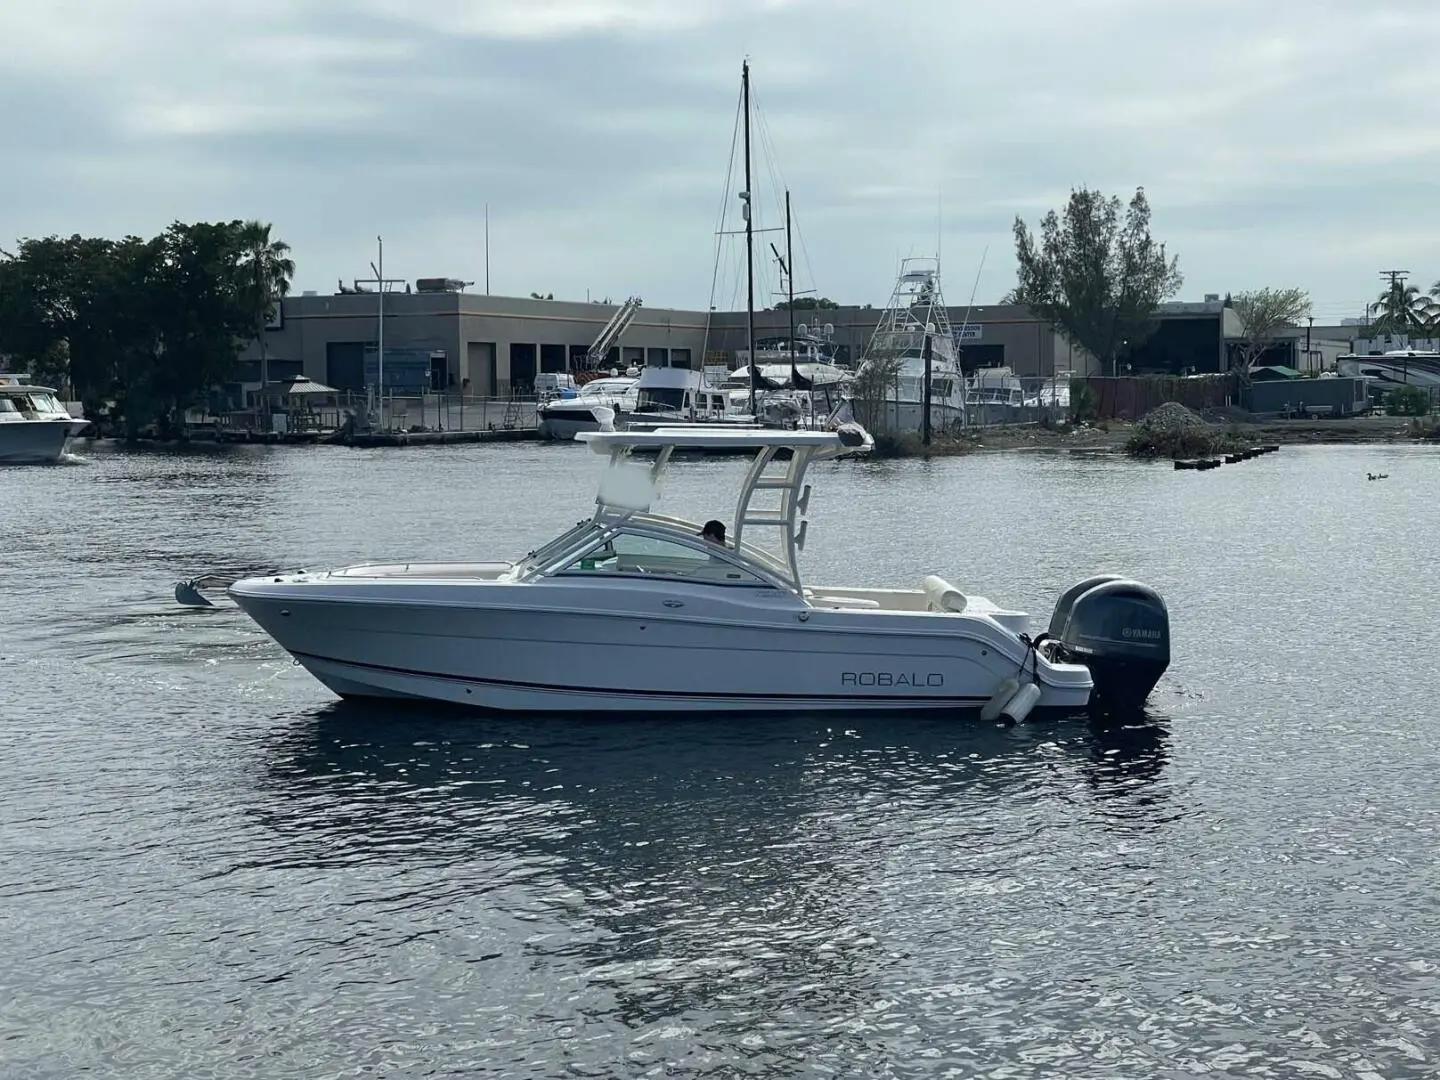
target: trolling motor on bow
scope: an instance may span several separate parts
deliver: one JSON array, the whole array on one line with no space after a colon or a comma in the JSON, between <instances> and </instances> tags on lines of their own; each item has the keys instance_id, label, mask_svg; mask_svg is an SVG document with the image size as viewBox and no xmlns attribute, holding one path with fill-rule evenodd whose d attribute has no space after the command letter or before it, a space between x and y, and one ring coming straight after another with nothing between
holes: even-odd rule
<instances>
[{"instance_id":1,"label":"trolling motor on bow","mask_svg":"<svg viewBox=\"0 0 1440 1080\"><path fill-rule=\"evenodd\" d=\"M263 576L280 572L272 568L253 568L231 573L213 572L199 575L176 583L174 587L174 595L178 604L188 607L207 608L216 606L201 590L213 588L225 588L237 581L250 576Z\"/></svg>"},{"instance_id":2,"label":"trolling motor on bow","mask_svg":"<svg viewBox=\"0 0 1440 1080\"><path fill-rule=\"evenodd\" d=\"M1090 671L1094 686L1089 704L1092 710L1108 714L1140 712L1154 688L1169 666L1171 650L1168 610L1162 597L1151 587L1116 574L1103 574L1084 580L1063 593L1054 610L1048 631L1037 638L1034 646L1050 661L1085 665Z\"/></svg>"}]
</instances>

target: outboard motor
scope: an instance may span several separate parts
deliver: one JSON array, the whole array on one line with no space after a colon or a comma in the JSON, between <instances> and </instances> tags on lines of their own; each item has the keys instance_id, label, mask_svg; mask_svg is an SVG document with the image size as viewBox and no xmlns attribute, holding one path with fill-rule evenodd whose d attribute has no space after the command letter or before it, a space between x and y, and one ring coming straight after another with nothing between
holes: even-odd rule
<instances>
[{"instance_id":1,"label":"outboard motor","mask_svg":"<svg viewBox=\"0 0 1440 1080\"><path fill-rule=\"evenodd\" d=\"M1082 664L1090 670L1094 685L1090 708L1107 713L1140 711L1170 663L1170 632L1167 605L1153 588L1118 575L1106 574L1087 579L1066 591L1057 603L1043 647L1047 657L1055 661Z\"/></svg>"}]
</instances>

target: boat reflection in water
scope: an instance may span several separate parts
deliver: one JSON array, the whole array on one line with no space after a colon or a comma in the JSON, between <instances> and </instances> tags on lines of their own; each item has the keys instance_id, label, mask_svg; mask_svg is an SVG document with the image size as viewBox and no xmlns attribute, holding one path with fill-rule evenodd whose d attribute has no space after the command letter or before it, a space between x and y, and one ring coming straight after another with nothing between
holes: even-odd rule
<instances>
[{"instance_id":1,"label":"boat reflection in water","mask_svg":"<svg viewBox=\"0 0 1440 1080\"><path fill-rule=\"evenodd\" d=\"M254 813L275 864L343 873L347 889L372 888L398 910L433 909L425 919L462 930L489 984L502 999L509 985L587 1005L636 1025L698 1009L726 1010L735 993L757 1002L800 992L815 1015L852 1014L885 994L889 951L921 929L914 915L943 902L947 919L1013 920L1017 903L995 908L980 892L1027 882L1027 861L1048 859L1055 833L1080 828L1090 835L1122 819L1132 829L1155 829L1177 813L1166 791L1167 738L1162 720L1117 733L1074 721L1003 728L932 719L853 721L837 727L812 718L626 720L488 719L379 704L341 703L279 729L267 749Z\"/></svg>"}]
</instances>

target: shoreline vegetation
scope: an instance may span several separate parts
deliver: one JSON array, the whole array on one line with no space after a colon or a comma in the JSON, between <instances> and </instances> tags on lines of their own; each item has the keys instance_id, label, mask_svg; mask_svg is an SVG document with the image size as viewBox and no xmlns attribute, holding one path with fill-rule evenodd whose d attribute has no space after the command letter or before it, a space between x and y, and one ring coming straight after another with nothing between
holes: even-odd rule
<instances>
[{"instance_id":1,"label":"shoreline vegetation","mask_svg":"<svg viewBox=\"0 0 1440 1080\"><path fill-rule=\"evenodd\" d=\"M1141 422L1109 421L1041 426L985 428L960 435L936 435L927 448L917 436L877 434L874 457L893 458L961 456L970 453L1027 450L1104 452L1122 454L1140 460L1167 460L1217 456L1261 444L1308 445L1440 443L1440 423L1433 418L1417 419L1389 415L1319 420L1286 420L1211 422L1185 410L1197 423L1167 428ZM1162 407L1167 413L1184 406Z\"/></svg>"},{"instance_id":2,"label":"shoreline vegetation","mask_svg":"<svg viewBox=\"0 0 1440 1080\"><path fill-rule=\"evenodd\" d=\"M872 458L885 459L953 457L985 452L1060 451L1121 454L1137 460L1165 460L1220 456L1259 445L1373 445L1417 443L1440 444L1440 420L1381 415L1325 420L1208 421L1173 403L1153 411L1176 415L1176 410L1187 412L1194 422L1167 427L1147 417L1136 423L1121 420L1040 425L986 427L957 435L936 434L928 447L917 436L876 433ZM74 440L77 447L100 444L155 446L229 446L210 439L126 437L120 436L82 436Z\"/></svg>"},{"instance_id":3,"label":"shoreline vegetation","mask_svg":"<svg viewBox=\"0 0 1440 1080\"><path fill-rule=\"evenodd\" d=\"M1240 334L1225 337L1218 372L1198 376L1184 356L1147 353L1147 343L1159 331L1161 306L1184 285L1177 258L1150 235L1150 206L1142 186L1128 202L1084 187L1073 189L1064 209L1047 213L1033 232L1018 215L1013 224L1018 279L1001 303L1021 305L1089 360L1066 421L1056 418L1034 426L972 429L922 442L918 432L897 435L859 417L876 435L876 457L934 457L990 450L1034 448L1117 451L1138 459L1186 459L1232 454L1257 444L1440 442L1440 425L1428 391L1411 385L1385 392L1386 416L1264 422L1227 404L1242 401L1260 362L1294 355L1294 334L1311 314L1309 295L1299 288L1263 288L1226 297L1224 304ZM154 238L47 237L22 239L13 253L0 248L0 369L27 372L78 402L95 435L123 434L128 442L190 443L188 416L193 409L240 419L247 429L278 436L266 414L276 406L266 335L295 275L289 247L263 221L237 220L190 224L176 221ZM1440 302L1405 284L1399 273L1367 314L1375 319L1356 333L1401 338L1440 329ZM856 377L857 400L884 402L899 371L900 356L863 356ZM258 344L258 380L239 358Z\"/></svg>"}]
</instances>

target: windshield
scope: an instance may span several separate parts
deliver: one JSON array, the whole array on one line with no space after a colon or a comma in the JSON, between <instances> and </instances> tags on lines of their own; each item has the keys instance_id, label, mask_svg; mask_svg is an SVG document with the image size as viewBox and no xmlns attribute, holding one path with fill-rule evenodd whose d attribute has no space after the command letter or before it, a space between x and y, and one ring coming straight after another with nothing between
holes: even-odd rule
<instances>
[{"instance_id":1,"label":"windshield","mask_svg":"<svg viewBox=\"0 0 1440 1080\"><path fill-rule=\"evenodd\" d=\"M553 560L563 552L588 540L591 534L599 533L600 529L591 518L578 523L573 527L527 555L517 568L518 574L527 574Z\"/></svg>"},{"instance_id":2,"label":"windshield","mask_svg":"<svg viewBox=\"0 0 1440 1080\"><path fill-rule=\"evenodd\" d=\"M680 409L684 407L685 391L681 388L648 388L639 391L637 401L636 411L667 409Z\"/></svg>"},{"instance_id":3,"label":"windshield","mask_svg":"<svg viewBox=\"0 0 1440 1080\"><path fill-rule=\"evenodd\" d=\"M625 380L602 380L593 381L586 384L581 388L581 393L587 395L622 394L633 384Z\"/></svg>"}]
</instances>

